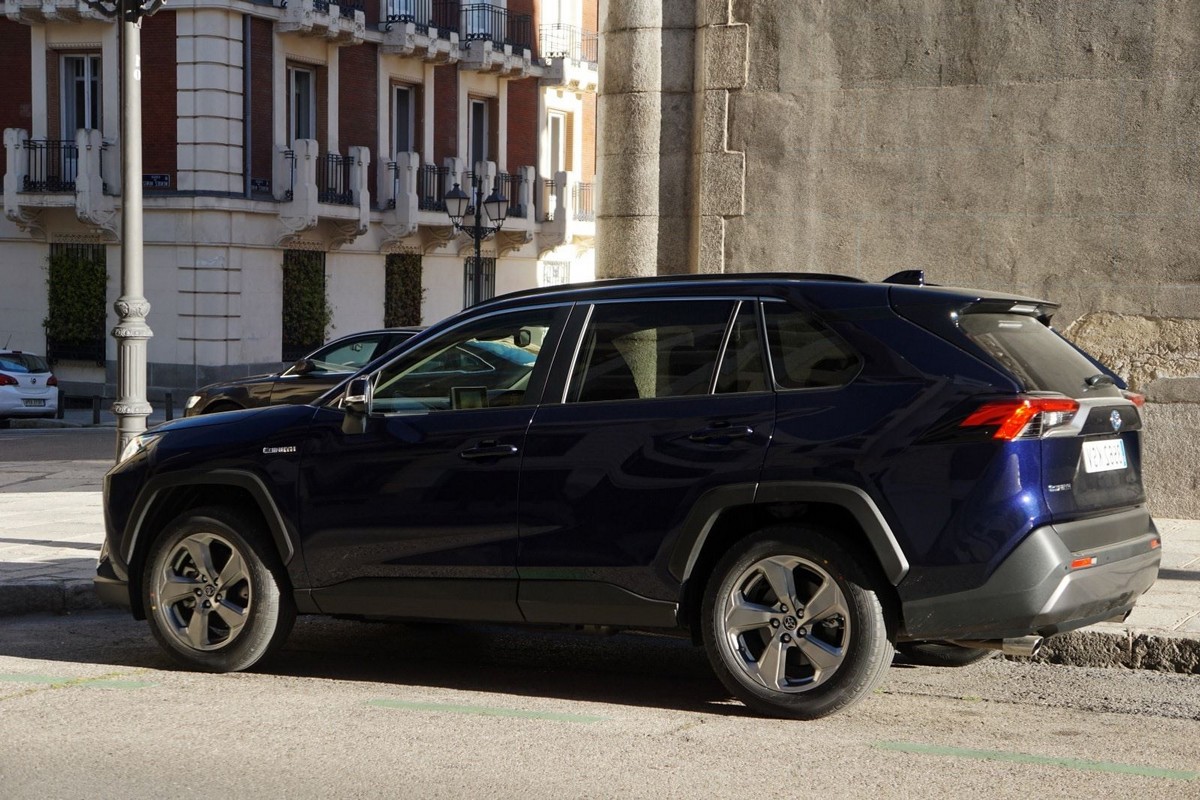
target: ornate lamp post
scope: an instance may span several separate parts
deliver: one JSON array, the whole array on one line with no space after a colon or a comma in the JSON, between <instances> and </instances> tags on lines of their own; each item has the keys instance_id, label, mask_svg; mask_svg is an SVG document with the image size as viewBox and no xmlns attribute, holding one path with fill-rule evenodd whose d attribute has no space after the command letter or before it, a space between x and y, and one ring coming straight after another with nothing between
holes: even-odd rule
<instances>
[{"instance_id":1,"label":"ornate lamp post","mask_svg":"<svg viewBox=\"0 0 1200 800\"><path fill-rule=\"evenodd\" d=\"M146 417L153 411L146 398L147 380L147 341L153 334L146 321L151 306L144 296L143 275L142 137L140 39L141 20L159 10L165 0L86 0L88 5L106 15L120 20L121 80L122 236L122 270L121 295L114 305L120 320L111 333L117 341L118 396L112 408L118 419L116 453L120 454L127 443L146 429Z\"/></svg>"},{"instance_id":2,"label":"ornate lamp post","mask_svg":"<svg viewBox=\"0 0 1200 800\"><path fill-rule=\"evenodd\" d=\"M508 214L509 200L499 192L498 183L493 188L493 193L485 200L479 202L482 192L480 171L476 170L471 177L471 196L464 192L457 182L445 196L446 209L455 230L466 233L472 238L474 245L474 274L479 275L482 262L481 248L482 242L487 236L499 232ZM469 215L465 224L463 218L473 211L473 223ZM484 224L485 215L489 224ZM474 197L475 202L472 208L471 202Z\"/></svg>"}]
</instances>

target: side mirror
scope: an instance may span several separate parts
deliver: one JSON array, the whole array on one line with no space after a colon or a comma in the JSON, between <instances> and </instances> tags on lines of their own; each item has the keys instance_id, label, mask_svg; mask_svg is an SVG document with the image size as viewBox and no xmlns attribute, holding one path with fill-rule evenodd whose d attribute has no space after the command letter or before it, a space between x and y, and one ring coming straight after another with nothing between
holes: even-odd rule
<instances>
[{"instance_id":1,"label":"side mirror","mask_svg":"<svg viewBox=\"0 0 1200 800\"><path fill-rule=\"evenodd\" d=\"M366 426L366 420L372 404L372 388L371 381L367 378L354 378L349 382L342 404L344 415L342 426L343 434L360 434L365 432Z\"/></svg>"},{"instance_id":2,"label":"side mirror","mask_svg":"<svg viewBox=\"0 0 1200 800\"><path fill-rule=\"evenodd\" d=\"M528 329L522 328L514 335L514 344L518 347L523 348L528 347L532 340L532 334Z\"/></svg>"},{"instance_id":3,"label":"side mirror","mask_svg":"<svg viewBox=\"0 0 1200 800\"><path fill-rule=\"evenodd\" d=\"M302 376L312 373L316 368L315 363L310 359L304 358L295 362L291 369L294 374Z\"/></svg>"}]
</instances>

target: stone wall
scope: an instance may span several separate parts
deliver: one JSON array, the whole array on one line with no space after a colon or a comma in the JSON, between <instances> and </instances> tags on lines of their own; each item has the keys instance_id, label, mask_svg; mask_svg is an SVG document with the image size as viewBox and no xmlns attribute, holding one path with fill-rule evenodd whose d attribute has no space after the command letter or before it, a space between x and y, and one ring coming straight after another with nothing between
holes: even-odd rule
<instances>
[{"instance_id":1,"label":"stone wall","mask_svg":"<svg viewBox=\"0 0 1200 800\"><path fill-rule=\"evenodd\" d=\"M656 256L659 272L791 270L845 273L876 280L902 269L924 269L931 282L1010 290L1063 303L1055 323L1149 395L1146 467L1152 510L1166 516L1200 517L1200 155L1200 4L1153 0L1054 0L967 4L945 0L664 0L662 4L611 0L600 5L605 42L601 92L600 166L605 188L598 226L599 274L645 274ZM650 234L655 209L688 208L684 221L660 217L661 234ZM656 59L646 55L652 42L662 46ZM690 15L690 37L680 30Z\"/></svg>"}]
</instances>

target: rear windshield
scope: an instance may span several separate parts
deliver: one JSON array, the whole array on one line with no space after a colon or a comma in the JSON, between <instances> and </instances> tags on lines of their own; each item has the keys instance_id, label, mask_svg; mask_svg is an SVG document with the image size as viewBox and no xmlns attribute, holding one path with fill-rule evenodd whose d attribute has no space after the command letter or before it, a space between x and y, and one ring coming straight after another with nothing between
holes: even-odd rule
<instances>
[{"instance_id":1,"label":"rear windshield","mask_svg":"<svg viewBox=\"0 0 1200 800\"><path fill-rule=\"evenodd\" d=\"M42 357L30 354L20 353L0 353L0 371L12 373L45 373L50 371L48 364Z\"/></svg>"},{"instance_id":2,"label":"rear windshield","mask_svg":"<svg viewBox=\"0 0 1200 800\"><path fill-rule=\"evenodd\" d=\"M1023 384L1026 391L1054 392L1077 398L1086 393L1090 396L1120 396L1120 391L1115 385L1103 384L1089 389L1087 379L1100 373L1100 369L1071 344L1035 318L1016 314L988 313L971 313L960 316L959 325L969 338Z\"/></svg>"}]
</instances>

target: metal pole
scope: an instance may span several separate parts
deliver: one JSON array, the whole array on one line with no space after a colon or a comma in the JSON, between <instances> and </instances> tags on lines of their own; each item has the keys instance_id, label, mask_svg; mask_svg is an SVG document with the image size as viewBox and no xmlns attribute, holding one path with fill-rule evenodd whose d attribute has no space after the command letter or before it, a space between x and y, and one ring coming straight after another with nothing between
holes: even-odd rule
<instances>
[{"instance_id":1,"label":"metal pole","mask_svg":"<svg viewBox=\"0 0 1200 800\"><path fill-rule=\"evenodd\" d=\"M142 148L140 46L140 14L131 13L133 9L141 10L134 0L122 0L120 5L122 112L121 120L122 196L122 294L114 305L120 320L111 333L117 341L117 397L112 408L117 418L117 435L116 451L118 455L130 440L146 430L146 417L153 411L146 398L147 382L147 341L153 334L146 321L151 306L144 296L143 267Z\"/></svg>"}]
</instances>

